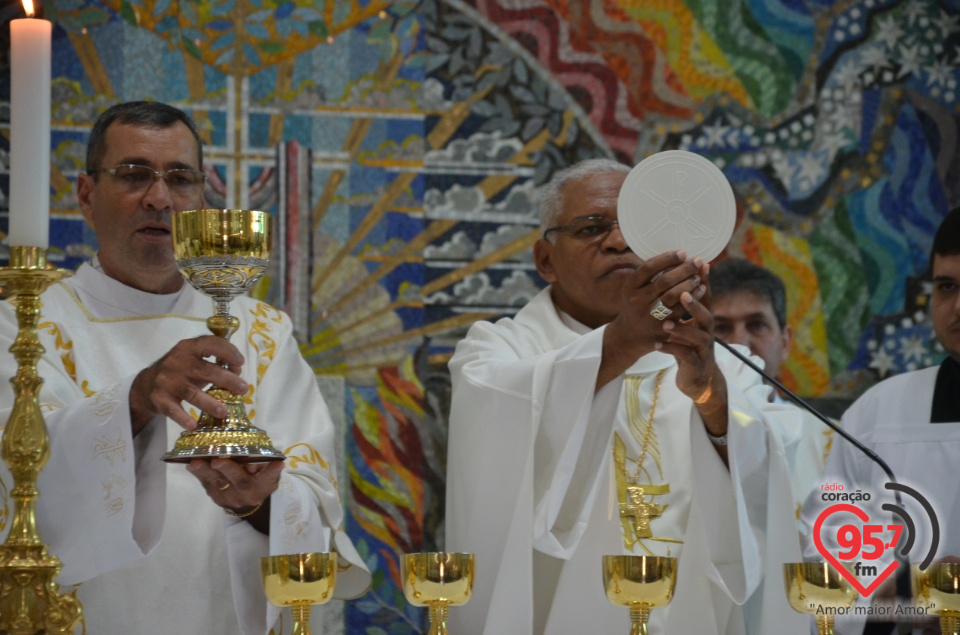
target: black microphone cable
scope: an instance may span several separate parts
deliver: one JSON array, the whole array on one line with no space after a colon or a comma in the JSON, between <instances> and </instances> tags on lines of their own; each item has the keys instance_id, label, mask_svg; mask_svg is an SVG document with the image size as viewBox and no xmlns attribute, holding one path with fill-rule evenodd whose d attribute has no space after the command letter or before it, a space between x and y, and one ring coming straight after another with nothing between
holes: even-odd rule
<instances>
[{"instance_id":1,"label":"black microphone cable","mask_svg":"<svg viewBox=\"0 0 960 635\"><path fill-rule=\"evenodd\" d=\"M891 483L898 483L890 467L880 456L838 425L825 416L766 372L747 357L725 342L715 337L715 342L724 348L778 389L788 399L814 416L853 445L881 468ZM904 558L904 554L899 554L894 549L894 556L900 564L895 580L896 592L899 597L912 601L912 585L909 566ZM897 623L897 632L909 634L912 630L909 625ZM902 502L899 490L892 489L898 507L903 508ZM899 520L895 515L893 519L896 524Z\"/></svg>"}]
</instances>

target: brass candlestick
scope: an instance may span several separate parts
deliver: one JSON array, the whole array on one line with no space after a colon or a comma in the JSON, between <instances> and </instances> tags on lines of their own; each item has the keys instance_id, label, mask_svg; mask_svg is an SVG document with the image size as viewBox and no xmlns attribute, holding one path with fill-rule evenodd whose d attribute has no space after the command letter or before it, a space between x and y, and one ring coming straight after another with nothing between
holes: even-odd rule
<instances>
[{"instance_id":1,"label":"brass candlestick","mask_svg":"<svg viewBox=\"0 0 960 635\"><path fill-rule=\"evenodd\" d=\"M337 568L337 553L305 553L298 554L270 556L261 558L261 577L266 597L274 606L290 606L294 622L292 635L311 635L309 622L312 605L324 604L331 599L335 587Z\"/></svg>"},{"instance_id":2,"label":"brass candlestick","mask_svg":"<svg viewBox=\"0 0 960 635\"><path fill-rule=\"evenodd\" d=\"M83 610L75 594L62 595L55 581L62 567L60 560L50 553L40 537L36 524L37 479L49 457L49 437L39 405L39 393L43 380L38 374L37 365L45 350L40 343L37 330L40 310L39 295L52 284L69 275L69 271L47 267L45 250L38 247L10 247L10 266L0 268L0 284L15 302L19 333L10 350L18 364L17 375L10 380L14 387L14 404L3 433L1 454L13 478L14 517L6 541L0 549L0 631L15 635L34 635L41 630L49 634L72 634Z\"/></svg>"},{"instance_id":3,"label":"brass candlestick","mask_svg":"<svg viewBox=\"0 0 960 635\"><path fill-rule=\"evenodd\" d=\"M939 616L941 633L945 635L960 635L960 563L938 563L930 565L925 571L920 571L918 566L913 568L914 589L914 598L917 606L926 608Z\"/></svg>"},{"instance_id":4,"label":"brass candlestick","mask_svg":"<svg viewBox=\"0 0 960 635\"><path fill-rule=\"evenodd\" d=\"M474 577L474 554L433 552L408 554L401 557L401 576L404 594L410 604L421 607L429 607L429 635L447 635L448 631L446 622L450 606L462 605L468 601L472 593Z\"/></svg>"},{"instance_id":5,"label":"brass candlestick","mask_svg":"<svg viewBox=\"0 0 960 635\"><path fill-rule=\"evenodd\" d=\"M856 601L858 593L845 577L828 563L824 562L815 563L787 563L783 565L785 588L789 604L797 612L814 615L819 635L834 635L834 614L836 609L847 608L853 605Z\"/></svg>"},{"instance_id":6,"label":"brass candlestick","mask_svg":"<svg viewBox=\"0 0 960 635\"><path fill-rule=\"evenodd\" d=\"M625 555L607 555L602 558L603 568L603 583L607 598L613 605L629 607L631 620L631 635L647 635L650 613L653 608L666 606L672 599L676 581L677 559L672 557Z\"/></svg>"},{"instance_id":7,"label":"brass candlestick","mask_svg":"<svg viewBox=\"0 0 960 635\"><path fill-rule=\"evenodd\" d=\"M205 209L174 213L172 220L172 238L177 266L190 284L214 300L216 313L207 320L207 327L213 334L228 340L239 327L239 319L229 314L229 303L235 297L245 292L260 279L269 262L272 230L272 216L262 211ZM163 461L184 463L196 458L231 458L239 461L260 462L285 459L284 454L275 448L265 432L251 423L247 416L242 397L215 385L206 391L227 406L227 418L220 419L203 412L195 430L182 433L171 450L164 455Z\"/></svg>"}]
</instances>

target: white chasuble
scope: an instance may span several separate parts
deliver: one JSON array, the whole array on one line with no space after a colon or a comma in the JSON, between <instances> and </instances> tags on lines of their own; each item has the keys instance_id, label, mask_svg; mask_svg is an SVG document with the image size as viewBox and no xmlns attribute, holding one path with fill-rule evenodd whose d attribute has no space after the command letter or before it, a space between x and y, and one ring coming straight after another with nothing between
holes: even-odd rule
<instances>
[{"instance_id":1,"label":"white chasuble","mask_svg":"<svg viewBox=\"0 0 960 635\"><path fill-rule=\"evenodd\" d=\"M241 296L230 304L242 326L230 339L245 357L241 375L252 387L245 399L248 415L288 456L279 489L271 497L270 536L261 535L245 521L226 516L184 466L160 461L183 429L160 415L133 439L127 395L135 375L164 355L179 340L209 334L204 321L212 314L212 301L186 284L177 294L162 297L128 288L85 264L74 277L50 288L43 296L38 332L46 351L37 369L44 380L40 397L51 439L50 459L39 480L38 524L43 540L63 563L59 584L77 584L88 632L100 635L240 632L246 635L266 634L277 618L278 610L266 602L260 581L259 558L264 555L337 549L346 568L338 578L338 597L352 597L364 593L370 577L342 529L343 513L338 495L333 462L334 430L324 402L291 334L290 320L274 308ZM0 373L11 377L17 368L8 350L17 331L15 315L7 302L0 303ZM0 528L9 529L12 511L11 476L2 465L0 472ZM0 420L6 421L13 398L10 384L0 381Z\"/></svg>"},{"instance_id":2,"label":"white chasuble","mask_svg":"<svg viewBox=\"0 0 960 635\"><path fill-rule=\"evenodd\" d=\"M654 472L657 495L644 494L648 507L650 536L630 545L617 492L616 438L623 443L627 470L633 478L642 447L627 420L623 386L635 383L621 378L595 391L604 329L590 330L558 314L546 289L513 318L475 324L452 358L453 395L448 453L446 550L477 554L475 593L467 604L450 610L450 629L478 635L556 635L627 632L630 611L610 604L604 594L601 572L602 555L647 552L680 556L674 602L652 612L651 633L725 635L752 633L807 633L806 619L791 610L784 599L781 563L799 558L799 546L782 442L769 423L778 416L796 417L796 413L767 402L769 388L721 348L715 354L728 382L730 470L723 465L691 401L676 388L676 364L672 356L656 353L642 357L627 373L639 377L640 414L647 417L658 376L663 372L653 426L662 475L651 461L650 444L637 482ZM740 606L750 599L749 611Z\"/></svg>"}]
</instances>

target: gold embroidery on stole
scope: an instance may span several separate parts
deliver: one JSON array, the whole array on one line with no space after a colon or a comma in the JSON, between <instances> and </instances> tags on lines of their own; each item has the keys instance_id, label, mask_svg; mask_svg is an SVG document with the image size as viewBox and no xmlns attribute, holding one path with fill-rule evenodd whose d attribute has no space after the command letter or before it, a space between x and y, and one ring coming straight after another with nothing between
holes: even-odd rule
<instances>
[{"instance_id":1,"label":"gold embroidery on stole","mask_svg":"<svg viewBox=\"0 0 960 635\"><path fill-rule=\"evenodd\" d=\"M644 418L640 410L639 389L644 377L635 375L626 375L625 380L626 415L629 427L641 449L639 458L634 459L626 457L626 447L618 433L614 434L613 456L615 465L616 487L625 546L631 551L636 544L649 555L655 555L642 541L647 540L682 544L681 540L653 535L651 521L661 516L668 505L655 503L655 497L670 493L669 483L664 483L659 447L653 424L657 400L665 371L661 370L657 376L650 407L650 419ZM628 462L636 466L632 475L628 469ZM653 466L645 465L649 456ZM656 472L656 484L651 469Z\"/></svg>"}]
</instances>

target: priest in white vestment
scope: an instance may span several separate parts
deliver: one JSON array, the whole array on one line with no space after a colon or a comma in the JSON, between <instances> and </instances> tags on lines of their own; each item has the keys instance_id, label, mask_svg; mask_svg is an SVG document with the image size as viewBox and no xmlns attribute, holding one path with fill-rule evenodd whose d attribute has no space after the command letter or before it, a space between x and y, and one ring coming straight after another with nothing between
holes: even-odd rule
<instances>
[{"instance_id":1,"label":"priest in white vestment","mask_svg":"<svg viewBox=\"0 0 960 635\"><path fill-rule=\"evenodd\" d=\"M601 580L601 558L605 554L667 555L679 558L675 597L669 606L652 610L651 634L806 633L807 619L788 608L783 591L782 562L799 560L799 545L779 425L786 429L798 425L796 410L771 404L761 378L712 342L707 265L680 252L663 254L644 262L631 252L617 226L617 197L629 168L608 160L591 160L560 172L541 195L543 238L533 252L539 271L551 285L511 319L475 324L452 358L453 395L448 453L446 550L476 553L476 578L472 600L450 610L451 631L482 635L555 635L628 632L630 611L607 602Z\"/></svg>"},{"instance_id":2,"label":"priest in white vestment","mask_svg":"<svg viewBox=\"0 0 960 635\"><path fill-rule=\"evenodd\" d=\"M336 550L341 562L335 595L346 599L365 593L371 577L343 529L344 514L336 483L334 427L310 369L301 356L288 318L273 307L241 296L230 305L241 326L228 342L209 334L205 322L212 313L211 300L183 282L174 262L170 237L171 213L203 207L200 142L192 122L181 111L159 103L133 102L114 106L101 116L91 135L88 172L78 178L78 199L101 244L98 256L42 295L38 334L46 351L37 368L44 381L39 399L50 434L51 456L39 479L38 526L45 543L64 565L58 583L77 586L87 632L98 635L235 633L265 635L278 623L279 609L267 603L260 580L259 560L266 555ZM253 466L222 459L192 461L189 465L164 463L161 458L184 429L192 429L201 408L223 418L223 406L201 391L211 383L244 395L250 421L266 431L287 460ZM18 330L11 302L0 305L0 372L11 378L17 369L9 350ZM0 472L0 526L7 530L12 513L11 476L3 465ZM14 398L10 383L0 381L0 420L6 421ZM226 359L230 368L221 368L213 358Z\"/></svg>"}]
</instances>

